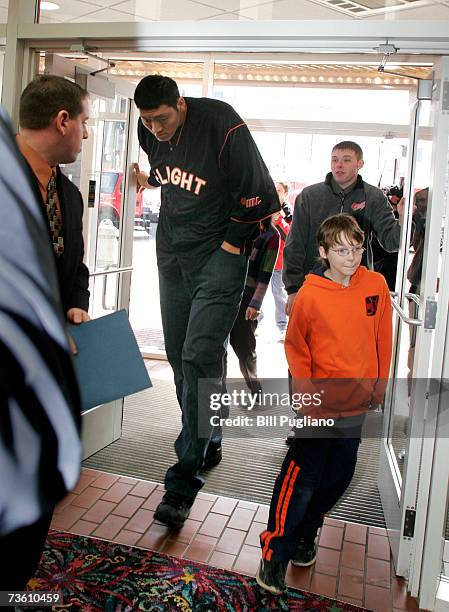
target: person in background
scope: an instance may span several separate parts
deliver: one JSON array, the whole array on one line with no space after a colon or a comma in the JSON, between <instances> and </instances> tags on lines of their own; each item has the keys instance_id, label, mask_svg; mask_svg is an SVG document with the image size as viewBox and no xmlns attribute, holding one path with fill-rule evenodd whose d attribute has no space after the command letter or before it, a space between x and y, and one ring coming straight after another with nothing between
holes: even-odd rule
<instances>
[{"instance_id":1,"label":"person in background","mask_svg":"<svg viewBox=\"0 0 449 612\"><path fill-rule=\"evenodd\" d=\"M62 304L67 320L74 325L88 320L89 294L89 271L83 262L84 250L82 229L83 203L81 194L76 186L62 173L59 164L69 164L76 160L81 150L83 139L88 138L87 123L89 117L88 92L65 78L51 75L37 76L28 84L21 95L19 113L20 128L17 143L21 152L32 171L35 184L40 194L42 207L46 214L52 240Z\"/></svg>"},{"instance_id":2,"label":"person in background","mask_svg":"<svg viewBox=\"0 0 449 612\"><path fill-rule=\"evenodd\" d=\"M304 567L312 565L316 558L318 529L322 526L325 514L335 505L350 483L355 469L364 415L368 409L382 402L389 374L392 345L392 310L389 292L385 280L380 274L360 265L364 250L364 234L353 217L344 213L327 218L318 228L317 241L321 265L306 277L293 305L285 342L285 350L294 393L298 399L298 419L324 419L325 427L299 427L285 458L273 491L267 528L260 536L262 558L256 580L261 587L276 594L285 590L285 576L288 564ZM313 401L302 401L307 396Z\"/></svg>"},{"instance_id":3,"label":"person in background","mask_svg":"<svg viewBox=\"0 0 449 612\"><path fill-rule=\"evenodd\" d=\"M429 188L425 188L415 193L413 204L413 223L411 244L414 250L414 255L407 272L407 278L410 283L409 292L418 296L420 295L421 287L423 260L427 211L429 192ZM416 326L410 326L410 345L408 354L407 365L409 370L408 375L408 391L411 392L413 366L415 351L417 330ZM409 314L411 318L417 318L419 305L413 300L409 299Z\"/></svg>"},{"instance_id":4,"label":"person in background","mask_svg":"<svg viewBox=\"0 0 449 612\"><path fill-rule=\"evenodd\" d=\"M356 143L351 141L343 141L333 147L331 155L331 171L327 175L324 182L305 187L297 198L294 209L293 220L284 250L284 269L283 278L288 296L287 314L290 313L295 297L303 282L305 277L314 267L318 256L316 241L316 233L322 221L331 215L339 213L346 213L353 216L365 232L366 250L363 261L369 268L373 269L373 259L371 249L371 235L375 235L380 245L388 252L398 252L400 239L400 220L395 219L392 208L385 195L381 190L365 182L359 173L364 164L362 148Z\"/></svg>"},{"instance_id":5,"label":"person in background","mask_svg":"<svg viewBox=\"0 0 449 612\"><path fill-rule=\"evenodd\" d=\"M80 400L64 328L65 318L61 305L57 274L44 208L34 178L19 152L7 116L0 107L0 278L0 547L4 557L0 574L0 591L21 591L34 574L39 562L55 505L75 486L79 477L82 454L80 438Z\"/></svg>"},{"instance_id":6,"label":"person in background","mask_svg":"<svg viewBox=\"0 0 449 612\"><path fill-rule=\"evenodd\" d=\"M394 291L395 289L398 258L398 253L396 252L391 253L382 248L375 236L372 236L373 263L374 270L380 272L385 278L390 291ZM403 190L401 187L393 186L384 191L392 207L393 213L396 219L399 219L398 204L402 198Z\"/></svg>"},{"instance_id":7,"label":"person in background","mask_svg":"<svg viewBox=\"0 0 449 612\"><path fill-rule=\"evenodd\" d=\"M257 363L255 331L257 327L259 314L273 270L278 253L280 238L278 231L273 227L270 217L260 223L260 235L254 242L251 253L245 286L238 314L230 334L230 343L239 360L239 366L251 394L261 393L262 388L257 376Z\"/></svg>"},{"instance_id":8,"label":"person in background","mask_svg":"<svg viewBox=\"0 0 449 612\"><path fill-rule=\"evenodd\" d=\"M286 238L288 234L292 217L291 209L287 199L289 189L287 183L281 182L275 182L276 190L278 194L281 206L281 212L273 214L272 222L279 235L279 249L275 265L272 274L270 283L275 305L275 317L276 325L280 334L279 341L283 342L288 322L286 312L287 295L284 286L282 278L283 262L283 252ZM263 309L261 310L257 321L260 323L264 317Z\"/></svg>"},{"instance_id":9,"label":"person in background","mask_svg":"<svg viewBox=\"0 0 449 612\"><path fill-rule=\"evenodd\" d=\"M273 223L280 235L280 243L278 255L273 272L271 280L271 287L275 304L275 314L276 324L280 333L280 341L284 340L288 321L286 313L287 296L282 278L283 270L283 254L286 240L290 229L290 225L292 221L292 215L291 208L287 200L289 191L288 184L280 182L276 182L276 188L281 204L281 213L278 213L273 216Z\"/></svg>"},{"instance_id":10,"label":"person in background","mask_svg":"<svg viewBox=\"0 0 449 612\"><path fill-rule=\"evenodd\" d=\"M176 81L160 75L149 75L140 81L135 90L134 101L139 110L138 135L141 148L147 153L151 169L150 174L142 173L136 163L135 168L138 183L148 188L161 188L161 205L156 241L162 322L167 356L173 370L177 396L182 412L182 429L175 443L177 462L167 470L165 481L166 492L155 512L155 519L174 528L181 528L204 481L200 474L201 468L216 465L221 461L221 428L213 428L210 423L210 394L224 392L224 364L225 344L238 313L248 268L248 257L261 220L269 217L280 208L274 184L246 124L231 106L219 100L181 96Z\"/></svg>"},{"instance_id":11,"label":"person in background","mask_svg":"<svg viewBox=\"0 0 449 612\"><path fill-rule=\"evenodd\" d=\"M292 208L288 200L289 190L289 184L286 182L282 182L279 181L275 182L276 190L278 194L280 200L281 206L281 213L286 222L289 224L291 223L293 219Z\"/></svg>"}]
</instances>

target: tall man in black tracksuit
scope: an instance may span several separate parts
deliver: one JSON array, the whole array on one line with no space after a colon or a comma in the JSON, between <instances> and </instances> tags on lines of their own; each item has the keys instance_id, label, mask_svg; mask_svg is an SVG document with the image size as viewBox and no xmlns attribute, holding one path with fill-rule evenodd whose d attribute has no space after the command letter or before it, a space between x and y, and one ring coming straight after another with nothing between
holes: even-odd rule
<instances>
[{"instance_id":1,"label":"tall man in black tracksuit","mask_svg":"<svg viewBox=\"0 0 449 612\"><path fill-rule=\"evenodd\" d=\"M147 187L162 187L161 208L156 239L162 320L167 356L173 369L178 401L182 411L182 430L175 443L178 462L167 470L165 481L166 493L155 513L155 519L176 528L181 527L189 514L191 506L203 482L199 474L200 468L214 466L221 460L221 430L211 428L210 393L222 393L225 343L237 315L246 277L249 251L260 221L278 210L280 206L273 182L246 125L230 105L217 100L181 97L176 83L168 77L152 75L144 78L137 86L134 99L140 113L138 134L141 147L147 153L151 168L149 177L136 167L138 183Z\"/></svg>"},{"instance_id":2,"label":"tall man in black tracksuit","mask_svg":"<svg viewBox=\"0 0 449 612\"><path fill-rule=\"evenodd\" d=\"M400 239L400 222L394 216L392 208L383 192L379 189L365 182L358 173L364 164L362 148L356 143L351 141L344 141L333 146L331 160L331 171L327 175L325 181L306 187L296 199L293 220L284 250L284 266L283 279L288 296L287 315L290 313L296 295L303 283L305 277L314 267L319 256L316 244L316 234L320 225L327 217L340 213L346 213L354 216L360 226L364 230L366 238L366 254L362 263L372 269L373 265L371 245L371 237L373 233L386 252L398 252Z\"/></svg>"}]
</instances>

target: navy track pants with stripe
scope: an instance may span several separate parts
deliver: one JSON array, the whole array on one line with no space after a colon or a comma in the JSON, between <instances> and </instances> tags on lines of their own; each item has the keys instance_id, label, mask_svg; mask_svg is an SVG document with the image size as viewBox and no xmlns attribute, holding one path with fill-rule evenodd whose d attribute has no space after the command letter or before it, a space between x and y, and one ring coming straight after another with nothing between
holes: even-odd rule
<instances>
[{"instance_id":1,"label":"navy track pants with stripe","mask_svg":"<svg viewBox=\"0 0 449 612\"><path fill-rule=\"evenodd\" d=\"M280 473L276 480L271 501L267 530L260 535L263 559L269 560L273 559L289 561L294 555L298 541L301 537L313 540L322 524L326 513L334 506L350 484L355 469L360 438L298 438L293 441L284 460Z\"/></svg>"}]
</instances>

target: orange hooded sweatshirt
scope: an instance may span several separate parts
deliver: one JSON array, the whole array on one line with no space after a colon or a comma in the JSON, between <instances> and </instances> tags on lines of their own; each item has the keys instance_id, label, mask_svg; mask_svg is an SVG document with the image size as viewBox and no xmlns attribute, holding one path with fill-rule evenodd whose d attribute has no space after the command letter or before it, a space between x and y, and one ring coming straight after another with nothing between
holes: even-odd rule
<instances>
[{"instance_id":1,"label":"orange hooded sweatshirt","mask_svg":"<svg viewBox=\"0 0 449 612\"><path fill-rule=\"evenodd\" d=\"M327 278L314 273L308 274L295 300L285 340L285 350L290 372L293 378L293 393L320 394L321 404L308 407L301 402L303 413L318 418L346 416L360 413L368 409L371 404L382 402L389 373L392 345L392 309L388 287L382 275L361 265L351 278L349 286L345 287Z\"/></svg>"}]
</instances>

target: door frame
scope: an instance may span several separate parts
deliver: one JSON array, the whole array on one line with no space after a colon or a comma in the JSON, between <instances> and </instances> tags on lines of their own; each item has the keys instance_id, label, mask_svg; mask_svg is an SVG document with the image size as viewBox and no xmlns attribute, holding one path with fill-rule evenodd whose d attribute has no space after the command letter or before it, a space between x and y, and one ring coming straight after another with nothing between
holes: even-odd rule
<instances>
[{"instance_id":1,"label":"door frame","mask_svg":"<svg viewBox=\"0 0 449 612\"><path fill-rule=\"evenodd\" d=\"M442 495L442 482L446 493L449 480L449 427L445 413L448 409L449 397L447 390L440 394L431 391L438 388L441 380L447 385L449 378L449 356L446 351L449 347L449 219L447 186L449 178L449 57L444 57L436 65L435 103L436 107L432 161L433 180L431 206L441 221L438 228L433 224L426 236L424 255L423 276L426 280L424 295L437 297L438 305L433 348L433 357L430 375L431 387L425 415L425 425L419 487L417 498L417 521L415 527L415 544L410 573L409 588L413 596L419 596L420 607L427 609L449 607L449 603L443 603L447 580L441 579L442 548L447 517L447 495ZM440 242L444 216L444 236L438 292L435 296L436 279L427 279L427 251L429 244ZM422 350L417 342L416 351ZM441 590L438 598L439 586Z\"/></svg>"}]
</instances>

